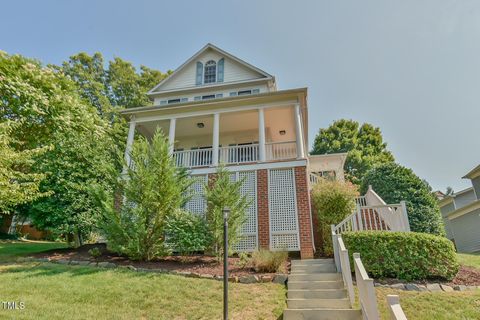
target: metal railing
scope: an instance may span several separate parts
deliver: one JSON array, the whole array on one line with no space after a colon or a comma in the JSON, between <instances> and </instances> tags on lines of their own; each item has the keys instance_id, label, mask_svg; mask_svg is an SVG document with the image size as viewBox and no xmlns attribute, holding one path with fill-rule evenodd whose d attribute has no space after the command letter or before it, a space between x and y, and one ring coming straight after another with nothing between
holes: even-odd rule
<instances>
[{"instance_id":1,"label":"metal railing","mask_svg":"<svg viewBox=\"0 0 480 320\"><path fill-rule=\"evenodd\" d=\"M266 160L280 160L293 159L297 158L297 145L296 141L287 141L285 142L273 142L265 144L266 152Z\"/></svg>"}]
</instances>

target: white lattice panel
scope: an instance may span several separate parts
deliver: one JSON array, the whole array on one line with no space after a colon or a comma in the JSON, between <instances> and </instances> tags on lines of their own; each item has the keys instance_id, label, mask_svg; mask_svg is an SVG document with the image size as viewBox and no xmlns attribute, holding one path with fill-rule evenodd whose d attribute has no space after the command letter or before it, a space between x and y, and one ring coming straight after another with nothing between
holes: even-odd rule
<instances>
[{"instance_id":1,"label":"white lattice panel","mask_svg":"<svg viewBox=\"0 0 480 320\"><path fill-rule=\"evenodd\" d=\"M247 211L247 218L240 231L241 235L241 240L235 245L234 249L237 251L253 251L257 249L257 207L256 184L257 184L255 171L247 171L243 172L238 172L231 175L231 179L237 181L244 178L244 182L241 188L241 193L249 198L252 202Z\"/></svg>"},{"instance_id":2,"label":"white lattice panel","mask_svg":"<svg viewBox=\"0 0 480 320\"><path fill-rule=\"evenodd\" d=\"M286 250L295 251L300 249L298 227L296 199L295 178L293 169L271 169L269 172L269 185L268 185L270 237L270 246L271 250Z\"/></svg>"},{"instance_id":3,"label":"white lattice panel","mask_svg":"<svg viewBox=\"0 0 480 320\"><path fill-rule=\"evenodd\" d=\"M207 181L208 177L207 175L202 175L200 176L194 176L195 182L191 186L189 192L190 199L185 205L185 209L193 213L199 214L204 217L205 216L206 208L207 204L204 195L204 186Z\"/></svg>"}]
</instances>

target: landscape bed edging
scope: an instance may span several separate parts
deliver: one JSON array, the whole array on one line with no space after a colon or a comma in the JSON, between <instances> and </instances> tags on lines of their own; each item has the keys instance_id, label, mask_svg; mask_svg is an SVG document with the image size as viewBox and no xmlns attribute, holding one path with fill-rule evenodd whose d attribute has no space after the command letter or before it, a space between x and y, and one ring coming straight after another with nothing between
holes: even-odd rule
<instances>
[{"instance_id":1,"label":"landscape bed edging","mask_svg":"<svg viewBox=\"0 0 480 320\"><path fill-rule=\"evenodd\" d=\"M407 283L383 284L375 282L374 285L376 287L380 287L408 291L416 291L423 292L421 291L436 292L471 291L480 289L480 286L472 285L453 285L453 286L445 284L439 283L428 283L424 285L423 284Z\"/></svg>"},{"instance_id":2,"label":"landscape bed edging","mask_svg":"<svg viewBox=\"0 0 480 320\"><path fill-rule=\"evenodd\" d=\"M47 262L66 265L73 265L94 267L103 268L109 268L128 269L136 272L159 273L178 275L186 277L219 280L223 280L223 276L208 274L203 274L192 272L171 270L158 268L154 269L138 268L132 265L120 265L110 262L96 262L85 260L67 260L63 259L57 260L46 258L39 258L27 257L17 259L18 262ZM266 275L256 275L250 274L243 276L229 276L229 282L246 284L257 283L266 283L271 282L281 284L285 284L289 275L284 274Z\"/></svg>"}]
</instances>

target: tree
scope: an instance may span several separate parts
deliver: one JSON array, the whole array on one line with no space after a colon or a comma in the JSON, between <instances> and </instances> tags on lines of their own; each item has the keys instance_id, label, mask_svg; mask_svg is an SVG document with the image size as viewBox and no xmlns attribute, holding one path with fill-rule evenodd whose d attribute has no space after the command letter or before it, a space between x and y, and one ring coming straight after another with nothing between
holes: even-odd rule
<instances>
[{"instance_id":1,"label":"tree","mask_svg":"<svg viewBox=\"0 0 480 320\"><path fill-rule=\"evenodd\" d=\"M407 211L411 229L412 231L430 233L438 235L445 235L442 219L435 195L430 190L429 186L410 169L394 163L387 163L378 166L370 170L364 177L361 187L362 194L367 191L370 184L378 195L387 203L398 203L404 199L407 206Z\"/></svg>"},{"instance_id":2,"label":"tree","mask_svg":"<svg viewBox=\"0 0 480 320\"><path fill-rule=\"evenodd\" d=\"M34 157L38 156L47 151L49 147L23 150L17 150L11 146L16 143L11 139L11 133L15 126L8 122L4 122L0 124L0 151L1 155L0 160L0 213L6 214L11 212L16 206L31 202L41 197L49 195L49 192L41 192L39 189L40 182L45 178L45 174L39 173L31 173L31 167L34 162Z\"/></svg>"},{"instance_id":3,"label":"tree","mask_svg":"<svg viewBox=\"0 0 480 320\"><path fill-rule=\"evenodd\" d=\"M387 145L383 140L382 134L379 128L367 123L365 123L360 126L358 122L351 120L342 119L336 121L327 128L320 130L315 139L312 152L313 154L348 153L346 160L345 167L346 178L359 186L363 177L367 171L376 165L384 163L390 163L394 161L394 157L387 149Z\"/></svg>"},{"instance_id":4,"label":"tree","mask_svg":"<svg viewBox=\"0 0 480 320\"><path fill-rule=\"evenodd\" d=\"M355 200L358 195L357 187L349 182L344 182L320 178L318 182L314 184L311 193L311 197L315 213L318 217L320 229L320 236L322 240L322 244L320 249L323 254L329 256L333 255L333 249L330 229L332 224L337 224L353 212L355 208Z\"/></svg>"},{"instance_id":5,"label":"tree","mask_svg":"<svg viewBox=\"0 0 480 320\"><path fill-rule=\"evenodd\" d=\"M93 225L99 208L94 204L92 196L85 192L86 186L92 183L100 183L106 186L110 183L104 169L105 165L111 162L112 142L109 123L98 116L95 108L79 96L76 85L62 73L50 67L43 67L40 62L17 55L10 56L5 53L0 53L0 122L12 122L16 128L8 134L15 143L11 145L17 152L50 146L47 152L35 154L34 161L28 168L30 174L44 177L39 184L39 192L50 196L44 196L15 209L18 214L29 216L35 225L58 234L69 236L76 234L79 240L81 234L87 235Z\"/></svg>"},{"instance_id":6,"label":"tree","mask_svg":"<svg viewBox=\"0 0 480 320\"><path fill-rule=\"evenodd\" d=\"M169 144L162 132L157 130L150 143L143 137L136 141L131 152L132 165L127 169L126 176L117 173L118 190L122 191L124 197L123 204L117 209L114 204L115 193L111 190L94 185L93 189L103 209L99 222L99 226L106 238L110 250L127 255L130 259L139 260L151 260L165 255L170 251L165 242L166 221L184 205L187 200L186 194L191 182L185 169L176 167L173 159L169 153Z\"/></svg>"},{"instance_id":7,"label":"tree","mask_svg":"<svg viewBox=\"0 0 480 320\"><path fill-rule=\"evenodd\" d=\"M207 216L206 216L212 239L212 243L211 248L218 258L221 258L223 253L223 210L227 207L230 211L227 221L229 229L228 238L229 252L240 239L240 231L242 226L246 220L246 212L252 201L246 196L241 194L241 188L244 182L244 178L234 182L231 178L231 173L223 166L219 166L215 174L215 178L205 185L205 194L207 202Z\"/></svg>"}]
</instances>

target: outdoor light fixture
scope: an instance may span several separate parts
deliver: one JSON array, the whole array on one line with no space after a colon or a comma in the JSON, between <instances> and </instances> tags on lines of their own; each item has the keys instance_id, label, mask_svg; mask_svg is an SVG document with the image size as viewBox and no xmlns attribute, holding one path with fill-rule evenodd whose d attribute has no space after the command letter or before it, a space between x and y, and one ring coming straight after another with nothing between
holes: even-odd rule
<instances>
[{"instance_id":1,"label":"outdoor light fixture","mask_svg":"<svg viewBox=\"0 0 480 320\"><path fill-rule=\"evenodd\" d=\"M280 130L279 133L281 135L285 135L286 133L286 131L284 130Z\"/></svg>"},{"instance_id":2,"label":"outdoor light fixture","mask_svg":"<svg viewBox=\"0 0 480 320\"><path fill-rule=\"evenodd\" d=\"M202 122L200 122L196 124L198 128L204 128L204 123Z\"/></svg>"},{"instance_id":3,"label":"outdoor light fixture","mask_svg":"<svg viewBox=\"0 0 480 320\"><path fill-rule=\"evenodd\" d=\"M224 228L224 255L223 278L223 285L224 289L223 302L223 315L224 313L223 319L228 320L228 218L230 211L226 206L223 210Z\"/></svg>"}]
</instances>

